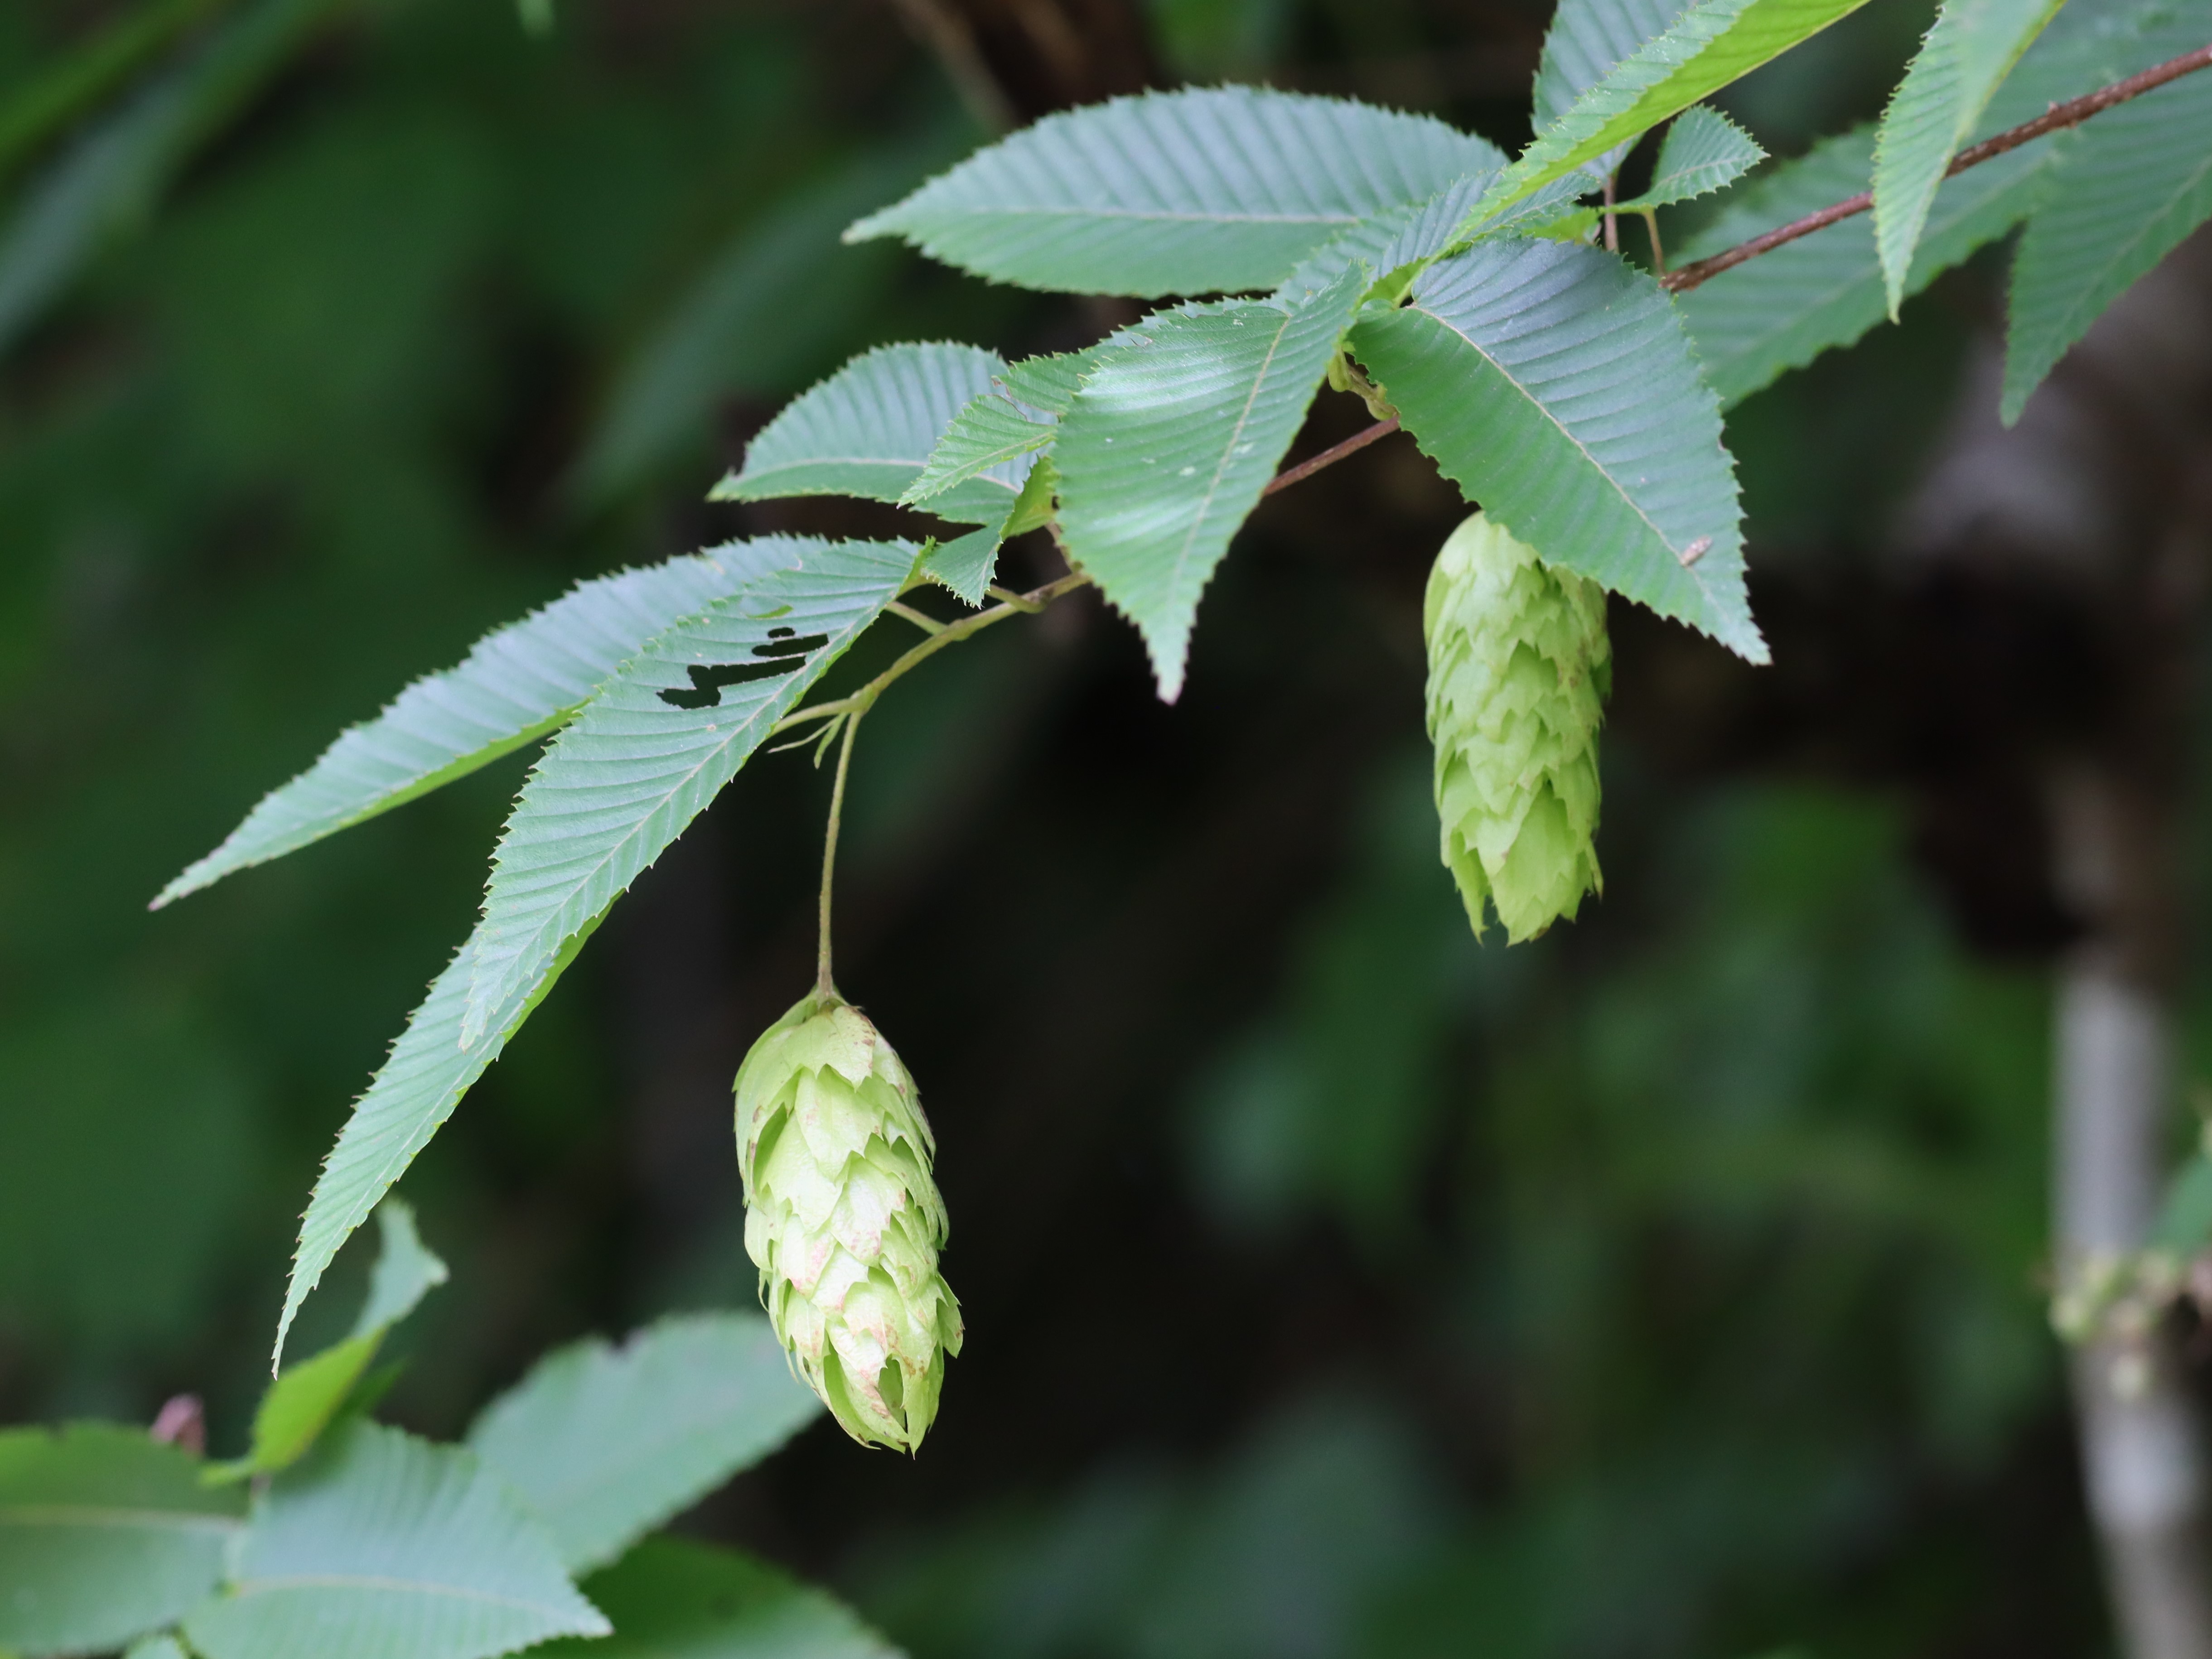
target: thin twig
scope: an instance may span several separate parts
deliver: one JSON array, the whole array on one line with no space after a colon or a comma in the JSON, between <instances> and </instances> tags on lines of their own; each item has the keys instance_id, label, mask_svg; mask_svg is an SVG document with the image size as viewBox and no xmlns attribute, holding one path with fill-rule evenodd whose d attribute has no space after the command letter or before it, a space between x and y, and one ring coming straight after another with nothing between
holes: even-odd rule
<instances>
[{"instance_id":1,"label":"thin twig","mask_svg":"<svg viewBox=\"0 0 2212 1659\"><path fill-rule=\"evenodd\" d=\"M937 0L891 0L910 32L936 54L961 102L978 125L994 134L1007 131L1017 123L1013 106L979 50L966 19Z\"/></svg>"},{"instance_id":2,"label":"thin twig","mask_svg":"<svg viewBox=\"0 0 2212 1659\"><path fill-rule=\"evenodd\" d=\"M1615 212L1617 173L1609 173L1604 180L1602 197L1603 205L1602 220L1604 245L1607 252L1617 254L1620 251L1618 222Z\"/></svg>"},{"instance_id":3,"label":"thin twig","mask_svg":"<svg viewBox=\"0 0 2212 1659\"><path fill-rule=\"evenodd\" d=\"M819 936L818 941L817 994L825 999L836 995L832 968L831 915L835 866L849 762L861 714L855 713L847 719L834 781L825 833L818 917Z\"/></svg>"},{"instance_id":4,"label":"thin twig","mask_svg":"<svg viewBox=\"0 0 2212 1659\"><path fill-rule=\"evenodd\" d=\"M1656 272L1663 277L1667 271L1666 259L1658 225L1656 208L1646 208L1638 210L1646 227L1650 244Z\"/></svg>"},{"instance_id":5,"label":"thin twig","mask_svg":"<svg viewBox=\"0 0 2212 1659\"><path fill-rule=\"evenodd\" d=\"M769 730L769 738L810 720L843 715L857 716L865 714L886 688L936 652L1016 615L1034 614L1069 592L1088 584L1091 578L1078 570L1019 597L1010 595L1004 603L944 626L939 632L915 645L863 687L847 696L801 708L779 720Z\"/></svg>"},{"instance_id":6,"label":"thin twig","mask_svg":"<svg viewBox=\"0 0 2212 1659\"><path fill-rule=\"evenodd\" d=\"M2084 96L2051 106L2045 114L1960 152L1947 171L1948 178L2051 132L2081 124L2096 114L2196 71L2212 67L2212 43ZM1664 273L1654 224L1654 252L1662 264L1661 285L1671 292L1684 292L1736 265L1869 209L1872 196L1863 192L1711 257ZM1263 496L1289 487L1399 428L1395 418L1381 422L1275 477L1262 490Z\"/></svg>"},{"instance_id":7,"label":"thin twig","mask_svg":"<svg viewBox=\"0 0 2212 1659\"><path fill-rule=\"evenodd\" d=\"M947 624L899 601L893 601L885 607L887 612L896 615L921 629L925 634L933 635L945 629Z\"/></svg>"},{"instance_id":8,"label":"thin twig","mask_svg":"<svg viewBox=\"0 0 2212 1659\"><path fill-rule=\"evenodd\" d=\"M2079 125L2100 112L2212 64L2212 45L2207 45L2084 96L2053 106L2044 114L1958 153L1944 176L1953 176L2051 132ZM1871 192L1861 192L1705 259L1685 265L1661 278L1662 286L1674 292L1684 292L1750 259L1870 209Z\"/></svg>"},{"instance_id":9,"label":"thin twig","mask_svg":"<svg viewBox=\"0 0 2212 1659\"><path fill-rule=\"evenodd\" d=\"M1261 489L1262 496L1273 494L1350 455L1398 429L1400 425L1397 416L1381 421L1325 451L1281 472Z\"/></svg>"}]
</instances>

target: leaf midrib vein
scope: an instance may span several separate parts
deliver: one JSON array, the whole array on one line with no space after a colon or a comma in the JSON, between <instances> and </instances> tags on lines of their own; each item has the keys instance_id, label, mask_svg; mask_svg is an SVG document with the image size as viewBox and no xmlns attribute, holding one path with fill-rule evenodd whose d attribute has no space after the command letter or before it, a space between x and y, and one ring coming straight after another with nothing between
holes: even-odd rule
<instances>
[{"instance_id":1,"label":"leaf midrib vein","mask_svg":"<svg viewBox=\"0 0 2212 1659\"><path fill-rule=\"evenodd\" d=\"M392 1591L516 1609L556 1617L563 1610L553 1604L456 1586L371 1574L301 1573L251 1579L240 1585L235 1599L241 1601L258 1595L298 1589L355 1589Z\"/></svg>"},{"instance_id":2,"label":"leaf midrib vein","mask_svg":"<svg viewBox=\"0 0 2212 1659\"><path fill-rule=\"evenodd\" d=\"M1181 592L1192 549L1221 485L1221 481L1261 393L1267 383L1269 371L1283 340L1297 319L1297 313L1285 313L1258 367L1251 387L1184 537L1173 567L1173 591Z\"/></svg>"},{"instance_id":3,"label":"leaf midrib vein","mask_svg":"<svg viewBox=\"0 0 2212 1659\"><path fill-rule=\"evenodd\" d=\"M1237 213L1163 210L1097 208L1042 204L1027 207L994 206L985 210L963 210L963 217L1015 219L1029 217L1051 217L1090 220L1127 220L1161 222L1212 224L1357 225L1367 216L1358 214Z\"/></svg>"},{"instance_id":4,"label":"leaf midrib vein","mask_svg":"<svg viewBox=\"0 0 2212 1659\"><path fill-rule=\"evenodd\" d=\"M165 1510L157 1509L72 1504L27 1504L0 1507L0 1527L61 1526L155 1528L180 1531L223 1533L235 1531L242 1523L237 1518L200 1512Z\"/></svg>"},{"instance_id":5,"label":"leaf midrib vein","mask_svg":"<svg viewBox=\"0 0 2212 1659\"><path fill-rule=\"evenodd\" d=\"M1467 332L1427 306L1417 303L1408 307L1429 317L1465 341L1471 349L1498 372L1518 393L1566 439L1632 511L1641 520L1669 552L1675 556L1677 565L1702 591L1704 585L1694 569L1679 566L1680 555L1664 532L1582 441L1497 357Z\"/></svg>"}]
</instances>

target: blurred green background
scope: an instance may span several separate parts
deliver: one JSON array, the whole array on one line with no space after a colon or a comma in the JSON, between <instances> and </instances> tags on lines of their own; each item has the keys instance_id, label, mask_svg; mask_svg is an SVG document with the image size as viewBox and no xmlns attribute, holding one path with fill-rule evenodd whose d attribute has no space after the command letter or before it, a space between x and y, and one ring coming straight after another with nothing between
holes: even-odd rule
<instances>
[{"instance_id":1,"label":"blurred green background","mask_svg":"<svg viewBox=\"0 0 2212 1659\"><path fill-rule=\"evenodd\" d=\"M1156 703L1134 637L1087 600L988 636L901 685L860 745L841 917L840 976L908 1058L935 1119L969 1340L921 1458L864 1453L823 1425L690 1519L835 1583L921 1659L1333 1659L1333 1656L2073 1656L2106 1639L2043 1289L2048 895L1958 884L2022 860L2002 812L1931 842L1929 790L1973 732L1868 714L1863 689L1802 665L1848 617L1897 646L1904 684L1952 646L1881 583L1875 556L1936 435L1998 266L1940 283L1893 329L1737 410L1759 604L1784 665L1766 677L1620 609L1601 902L1532 947L1477 946L1436 856L1420 726L1419 594L1428 561L1463 508L1400 438L1266 507L1210 593L1181 704ZM468 921L523 758L155 915L146 899L350 720L577 577L766 528L880 531L889 509L708 507L704 490L779 401L872 343L952 337L1020 354L1083 343L1133 313L993 289L836 231L1010 120L1150 82L1245 77L1427 109L1516 144L1547 8L1524 0L975 0L956 72L892 0L561 0L550 33L526 33L511 0L198 1L72 118L0 143L14 212L0 245L0 1420L150 1415L170 1392L205 1393L217 1452L236 1450L261 1377L296 1215L349 1103ZM744 1046L806 984L823 778L799 753L761 760L640 886L404 1183L455 1279L424 1313L391 1415L447 1435L547 1345L681 1306L749 1304L726 1087ZM1736 91L1732 105L1778 154L1876 110L1929 12L1886 0ZM0 110L22 103L145 9L94 0L26 0L0 10ZM118 118L177 86L200 100L119 191L82 158ZM248 27L269 37L224 83L192 65ZM1354 429L1358 404L1325 395L1308 447Z\"/></svg>"}]
</instances>

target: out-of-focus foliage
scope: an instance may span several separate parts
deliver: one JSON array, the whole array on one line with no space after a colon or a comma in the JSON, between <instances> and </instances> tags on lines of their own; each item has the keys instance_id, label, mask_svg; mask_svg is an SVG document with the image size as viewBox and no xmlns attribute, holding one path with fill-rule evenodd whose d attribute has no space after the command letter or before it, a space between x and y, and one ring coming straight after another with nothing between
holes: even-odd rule
<instances>
[{"instance_id":1,"label":"out-of-focus foliage","mask_svg":"<svg viewBox=\"0 0 2212 1659\"><path fill-rule=\"evenodd\" d=\"M839 1584L916 1655L1668 1655L2080 1652L2095 1628L2054 1352L2041 1325L2043 976L1970 958L1908 848L1909 802L1733 762L1725 779L1680 762L1636 714L1722 669L1624 632L1602 842L1609 896L1513 957L1474 945L1436 852L1419 755L1420 577L1462 508L1395 440L1259 514L1215 580L1225 598L1170 715L1127 634L1073 609L933 663L872 715L853 781L842 980L927 1081L970 1343L923 1459L869 1458L818 1430L687 1523ZM332 14L0 364L0 1418L148 1417L177 1389L207 1392L218 1447L244 1445L301 1198L363 1078L467 925L516 761L149 919L159 885L398 686L583 577L746 533L911 533L890 509L696 503L774 406L879 340L960 338L1011 356L1087 347L1131 313L985 288L835 234L977 141L938 67L873 0L565 3L550 35L524 34L506 0L388 0ZM418 1316L392 1416L447 1437L549 1344L750 1291L727 1140L730 1071L808 975L819 795L798 755L764 760L661 861L408 1179L456 1281ZM1903 326L1744 399L1732 413L1754 569L1778 582L1858 580L1942 414L1983 271L1905 301ZM1167 73L1252 76L1416 107L1517 146L1545 10L1406 0L1160 0L1139 9ZM1778 156L1880 108L1933 9L1868 9L1729 94L1729 111ZM96 21L60 3L0 16L0 98L39 82ZM610 1568L605 1598L738 1583L772 1613L796 1594L769 1568L677 1556ZM9 177L19 210L69 151L69 130ZM304 1350L339 1338L323 1294L302 1312ZM1364 411L1324 394L1315 433L1343 436Z\"/></svg>"}]
</instances>

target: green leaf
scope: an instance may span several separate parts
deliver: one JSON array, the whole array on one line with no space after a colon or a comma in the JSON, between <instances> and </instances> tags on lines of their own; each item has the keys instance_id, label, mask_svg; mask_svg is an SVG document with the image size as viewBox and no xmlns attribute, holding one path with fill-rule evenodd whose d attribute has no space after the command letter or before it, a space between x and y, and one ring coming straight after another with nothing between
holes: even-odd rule
<instances>
[{"instance_id":1,"label":"green leaf","mask_svg":"<svg viewBox=\"0 0 2212 1659\"><path fill-rule=\"evenodd\" d=\"M930 546L923 556L917 573L939 582L972 607L981 606L995 571L996 555L1006 536L1004 521Z\"/></svg>"},{"instance_id":2,"label":"green leaf","mask_svg":"<svg viewBox=\"0 0 2212 1659\"><path fill-rule=\"evenodd\" d=\"M1156 313L1106 342L1067 415L1054 456L1060 475L1060 529L1070 555L1142 633L1164 700L1178 696L1200 594L1296 434L1370 275L1364 264L1346 271L1328 288L1301 302L1225 302Z\"/></svg>"},{"instance_id":3,"label":"green leaf","mask_svg":"<svg viewBox=\"0 0 2212 1659\"><path fill-rule=\"evenodd\" d=\"M438 1446L385 1426L357 1420L327 1438L313 1457L278 1478L258 1502L236 1550L227 1594L191 1612L183 1626L190 1644L207 1659L487 1659L558 1636L605 1634L609 1624L568 1580L551 1539L501 1480L465 1449Z\"/></svg>"},{"instance_id":4,"label":"green leaf","mask_svg":"<svg viewBox=\"0 0 2212 1659\"><path fill-rule=\"evenodd\" d=\"M2199 71L2104 112L2083 125L2051 168L2049 191L2021 239L2012 276L2002 415L2007 424L2017 419L2036 386L2107 307L2212 214L2212 72ZM2178 52L2203 43L2209 30L2201 10L2171 32Z\"/></svg>"},{"instance_id":5,"label":"green leaf","mask_svg":"<svg viewBox=\"0 0 2212 1659\"><path fill-rule=\"evenodd\" d=\"M382 1334L410 1315L429 1291L447 1283L450 1275L447 1265L422 1243L410 1206L395 1195L384 1199L376 1212L380 1231L380 1255L373 1269L368 1294L351 1334L354 1338Z\"/></svg>"},{"instance_id":6,"label":"green leaf","mask_svg":"<svg viewBox=\"0 0 2212 1659\"><path fill-rule=\"evenodd\" d=\"M781 1446L822 1409L813 1393L793 1377L781 1344L765 1319L756 1314L710 1314L672 1317L635 1333L618 1350L594 1338L544 1358L520 1383L489 1406L468 1433L468 1443L550 1528L568 1570L580 1572L617 1558L641 1536Z\"/></svg>"},{"instance_id":7,"label":"green leaf","mask_svg":"<svg viewBox=\"0 0 2212 1659\"><path fill-rule=\"evenodd\" d=\"M409 1205L390 1195L376 1209L381 1233L380 1255L372 1273L369 1292L349 1338L278 1375L256 1410L249 1452L243 1459L210 1468L206 1479L228 1480L285 1468L307 1452L355 1392L388 1329L412 1311L428 1291L447 1281L448 1269L420 1240Z\"/></svg>"},{"instance_id":8,"label":"green leaf","mask_svg":"<svg viewBox=\"0 0 2212 1659\"><path fill-rule=\"evenodd\" d=\"M1639 211L1689 200L1729 185L1766 157L1763 149L1726 116L1705 105L1696 105L1674 118L1661 148L1650 186L1633 198L1617 204L1617 212Z\"/></svg>"},{"instance_id":9,"label":"green leaf","mask_svg":"<svg viewBox=\"0 0 2212 1659\"><path fill-rule=\"evenodd\" d=\"M1423 449L1486 514L1545 559L1706 633L1753 662L1767 658L1745 597L1738 493L1713 394L1702 383L1682 325L1656 283L1602 251L1580 244L1503 239L1482 243L1428 268L1401 308L1362 314L1352 343Z\"/></svg>"},{"instance_id":10,"label":"green leaf","mask_svg":"<svg viewBox=\"0 0 2212 1659\"><path fill-rule=\"evenodd\" d=\"M276 858L426 793L549 733L569 720L613 668L668 625L769 572L781 550L776 544L737 544L589 580L525 619L487 635L458 666L415 681L375 719L343 732L309 770L266 796L220 846L173 879L154 901L156 908L245 867Z\"/></svg>"},{"instance_id":11,"label":"green leaf","mask_svg":"<svg viewBox=\"0 0 2212 1659\"><path fill-rule=\"evenodd\" d=\"M1532 117L1538 133L1565 115L1584 92L1602 80L1617 65L1665 32L1681 10L1680 0L1560 0L1553 13L1540 58ZM1624 143L1584 163L1580 170L1597 183L1614 169L1629 146Z\"/></svg>"},{"instance_id":12,"label":"green leaf","mask_svg":"<svg viewBox=\"0 0 2212 1659\"><path fill-rule=\"evenodd\" d=\"M830 544L804 538L766 538L742 544L781 568L664 635L619 674L585 716L592 731L580 759L569 749L550 788L578 770L622 795L634 733L678 725L693 743L660 781L670 790L653 821L672 838L738 766L772 723L895 594L915 556L906 544ZM546 941L544 950L506 938L485 951L489 915L430 988L341 1134L309 1200L276 1339L278 1360L295 1315L341 1246L417 1154L581 948L619 889L557 940L541 930L567 924L533 914L530 938ZM701 688L671 656L696 647L731 657L745 648L769 662L798 661L796 671L720 692L721 706L683 707L659 699L663 688L687 702ZM816 623L835 630L828 643L794 659L777 641ZM480 999L478 966L489 954L509 982ZM523 803L543 802L546 763L540 762ZM643 843L617 836L624 858ZM669 682L640 687L639 672ZM564 840L556 812L553 842ZM839 602L863 593L848 611ZM652 842L646 862L666 842ZM605 719L611 697L620 713Z\"/></svg>"},{"instance_id":13,"label":"green leaf","mask_svg":"<svg viewBox=\"0 0 2212 1659\"><path fill-rule=\"evenodd\" d=\"M1886 288L1888 314L1893 320L1906 293L1913 254L1947 168L1977 124L2000 83L2055 15L2063 0L1944 0L1939 15L1884 112L1877 134L1872 182L1875 231Z\"/></svg>"},{"instance_id":14,"label":"green leaf","mask_svg":"<svg viewBox=\"0 0 2212 1659\"><path fill-rule=\"evenodd\" d=\"M380 1341L380 1334L349 1338L284 1370L273 1380L256 1410L249 1452L244 1458L210 1467L206 1474L210 1483L230 1483L289 1466L309 1450L335 1416L374 1358Z\"/></svg>"},{"instance_id":15,"label":"green leaf","mask_svg":"<svg viewBox=\"0 0 2212 1659\"><path fill-rule=\"evenodd\" d=\"M155 200L199 144L222 126L334 4L336 0L262 0L222 27L188 57L84 134L28 187L0 240L0 351L13 344L108 241L146 218Z\"/></svg>"},{"instance_id":16,"label":"green leaf","mask_svg":"<svg viewBox=\"0 0 2212 1659\"><path fill-rule=\"evenodd\" d=\"M155 1443L142 1430L106 1424L75 1424L58 1430L28 1428L0 1431L0 1646L27 1658L112 1650L170 1622L210 1592L220 1577L226 1544L239 1529L243 1495L202 1486L199 1461L179 1447Z\"/></svg>"},{"instance_id":17,"label":"green leaf","mask_svg":"<svg viewBox=\"0 0 2212 1659\"><path fill-rule=\"evenodd\" d=\"M1303 301L1322 292L1356 264L1365 264L1380 281L1407 265L1439 252L1449 244L1464 218L1497 176L1494 171L1457 181L1422 203L1389 209L1356 224L1301 261L1274 295L1278 300Z\"/></svg>"},{"instance_id":18,"label":"green leaf","mask_svg":"<svg viewBox=\"0 0 2212 1659\"><path fill-rule=\"evenodd\" d=\"M1082 378L1091 368L1095 354L1087 351L1035 356L1014 362L999 378L998 386L1018 404L1050 415L1064 416L1072 406Z\"/></svg>"},{"instance_id":19,"label":"green leaf","mask_svg":"<svg viewBox=\"0 0 2212 1659\"><path fill-rule=\"evenodd\" d=\"M1870 222L1863 216L1842 222L1730 270L1679 298L1711 382L1729 406L1831 347L1850 343L1887 316L1886 295ZM2041 113L2051 104L2079 96L2174 54L2167 37L2171 0L2071 0L1994 95L1975 137L1990 137ZM2081 135L2063 131L2038 140L1947 180L1939 190L1906 281L1907 295L2024 218L2038 205L2057 161ZM1700 234L1676 252L1683 260L1700 258L1869 188L1873 137L1864 131L1826 141L1804 158L1781 166L1740 194Z\"/></svg>"},{"instance_id":20,"label":"green leaf","mask_svg":"<svg viewBox=\"0 0 2212 1659\"><path fill-rule=\"evenodd\" d=\"M561 1643L543 1650L542 1659L902 1659L899 1651L830 1595L746 1553L675 1538L656 1536L588 1582L589 1593L611 1620L616 1634L605 1641Z\"/></svg>"},{"instance_id":21,"label":"green leaf","mask_svg":"<svg viewBox=\"0 0 2212 1659\"><path fill-rule=\"evenodd\" d=\"M162 1634L144 1638L132 1645L125 1655L125 1659L191 1659L177 1638L172 1635Z\"/></svg>"},{"instance_id":22,"label":"green leaf","mask_svg":"<svg viewBox=\"0 0 2212 1659\"><path fill-rule=\"evenodd\" d=\"M896 234L935 258L988 278L1047 290L1152 296L1262 290L1276 288L1303 258L1358 222L1390 206L1419 203L1467 173L1494 170L1504 160L1492 145L1434 120L1341 100L1237 86L1140 94L1052 116L981 151L846 233L851 240Z\"/></svg>"},{"instance_id":23,"label":"green leaf","mask_svg":"<svg viewBox=\"0 0 2212 1659\"><path fill-rule=\"evenodd\" d=\"M963 409L975 397L988 392L1007 367L994 353L966 344L932 343L885 345L865 354L789 404L750 443L741 470L725 477L712 492L712 500L755 501L805 495L843 495L896 504L923 472L930 456ZM928 511L954 522L987 524L1001 515L1021 489L1030 465L1026 455L992 465L930 501Z\"/></svg>"},{"instance_id":24,"label":"green leaf","mask_svg":"<svg viewBox=\"0 0 2212 1659\"><path fill-rule=\"evenodd\" d=\"M1364 262L1376 274L1373 291L1396 296L1409 267L1425 263L1463 237L1460 226L1497 176L1493 171L1464 179L1419 204L1387 210L1338 237L1301 263L1274 295L1279 300L1303 300L1320 292L1354 264ZM1581 219L1583 235L1595 221L1595 213L1577 214L1573 204L1593 186L1577 174L1547 185L1483 229L1486 235L1515 233L1540 235L1571 216Z\"/></svg>"},{"instance_id":25,"label":"green leaf","mask_svg":"<svg viewBox=\"0 0 2212 1659\"><path fill-rule=\"evenodd\" d=\"M1678 297L1676 304L1694 339L1708 382L1728 408L1829 349L1850 343L1886 319L1887 304L1871 222L1863 215L1850 218L1733 268ZM1868 188L1875 138L1870 127L1829 139L1750 186L1698 235L1675 252L1684 262L1708 256ZM2030 210L2040 191L2047 152L2032 145L1960 174L1942 185L1923 230L1905 286L1908 296L1990 240L2002 235Z\"/></svg>"},{"instance_id":26,"label":"green leaf","mask_svg":"<svg viewBox=\"0 0 2212 1659\"><path fill-rule=\"evenodd\" d=\"M832 542L791 538L798 562L666 631L617 673L534 767L501 837L472 948L473 970L459 1041L471 1048L546 981L566 941L592 923L738 771L773 726L901 591L914 571L918 550L908 543Z\"/></svg>"},{"instance_id":27,"label":"green leaf","mask_svg":"<svg viewBox=\"0 0 2212 1659\"><path fill-rule=\"evenodd\" d=\"M1577 98L1571 107L1543 131L1471 212L1462 230L1471 234L1519 201L1688 107L1856 9L1865 0L1693 0L1662 34L1649 41Z\"/></svg>"},{"instance_id":28,"label":"green leaf","mask_svg":"<svg viewBox=\"0 0 2212 1659\"><path fill-rule=\"evenodd\" d=\"M949 489L995 468L1007 465L1053 442L1057 422L1033 420L1012 398L996 391L979 394L962 407L928 456L922 471L897 499L900 506L922 505Z\"/></svg>"},{"instance_id":29,"label":"green leaf","mask_svg":"<svg viewBox=\"0 0 2212 1659\"><path fill-rule=\"evenodd\" d=\"M344 1242L371 1212L581 948L602 917L595 917L564 942L557 957L536 985L502 1006L486 1036L466 1048L460 1041L474 960L472 942L464 945L415 1011L384 1065L353 1110L319 1177L302 1224L275 1342L275 1361L281 1362L287 1335L300 1308Z\"/></svg>"}]
</instances>

